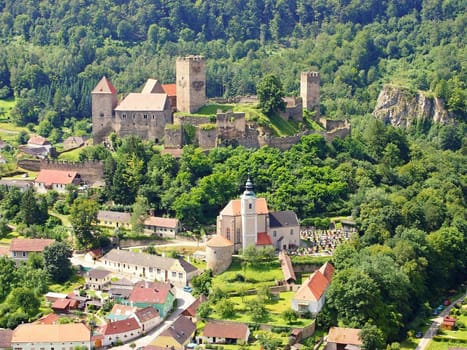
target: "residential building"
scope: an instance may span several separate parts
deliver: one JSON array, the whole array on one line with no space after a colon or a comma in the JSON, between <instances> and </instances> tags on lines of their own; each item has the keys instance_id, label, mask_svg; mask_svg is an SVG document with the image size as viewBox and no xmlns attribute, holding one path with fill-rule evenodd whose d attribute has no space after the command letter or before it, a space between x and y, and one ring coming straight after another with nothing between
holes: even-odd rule
<instances>
[{"instance_id":1,"label":"residential building","mask_svg":"<svg viewBox=\"0 0 467 350\"><path fill-rule=\"evenodd\" d=\"M78 148L85 145L88 138L85 136L70 136L63 141L63 144L64 150L69 150L73 149Z\"/></svg>"},{"instance_id":2,"label":"residential building","mask_svg":"<svg viewBox=\"0 0 467 350\"><path fill-rule=\"evenodd\" d=\"M11 343L11 348L15 350L32 350L36 349L49 350L59 350L57 349L73 350L78 346L91 349L91 331L87 326L82 323L72 323L68 324L20 324L13 332Z\"/></svg>"},{"instance_id":3,"label":"residential building","mask_svg":"<svg viewBox=\"0 0 467 350\"><path fill-rule=\"evenodd\" d=\"M127 302L128 305L135 306L139 308L144 308L150 306L157 310L164 319L173 307L173 302L175 299L175 295L169 283L157 282L152 282L142 281L135 285Z\"/></svg>"},{"instance_id":4,"label":"residential building","mask_svg":"<svg viewBox=\"0 0 467 350\"><path fill-rule=\"evenodd\" d=\"M218 321L210 321L206 323L204 328L202 338L206 343L213 344L236 344L240 341L241 342L248 342L250 331L247 325L243 323L232 322Z\"/></svg>"},{"instance_id":5,"label":"residential building","mask_svg":"<svg viewBox=\"0 0 467 350\"><path fill-rule=\"evenodd\" d=\"M130 222L131 214L127 212L108 211L104 210L99 210L97 217L98 225L107 227L116 228L121 227L119 228L130 229L131 227Z\"/></svg>"},{"instance_id":6,"label":"residential building","mask_svg":"<svg viewBox=\"0 0 467 350\"><path fill-rule=\"evenodd\" d=\"M60 193L65 193L68 185L79 185L81 181L80 175L75 171L58 170L48 169L42 169L35 180L34 185L35 188L38 193L47 193L47 191L53 189Z\"/></svg>"},{"instance_id":7,"label":"residential building","mask_svg":"<svg viewBox=\"0 0 467 350\"><path fill-rule=\"evenodd\" d=\"M197 321L197 317L196 316L199 305L207 300L207 297L203 294L201 294L182 312L182 315L191 318L189 319L195 322Z\"/></svg>"},{"instance_id":8,"label":"residential building","mask_svg":"<svg viewBox=\"0 0 467 350\"><path fill-rule=\"evenodd\" d=\"M276 250L298 247L300 242L299 232L300 226L296 215L292 210L271 212L268 208L267 203L265 198L257 198L253 190L253 184L249 177L245 186L245 190L239 199L231 200L221 211L217 219L217 234L226 238L233 243L235 252L246 249L249 245L260 246L273 246Z\"/></svg>"},{"instance_id":9,"label":"residential building","mask_svg":"<svg viewBox=\"0 0 467 350\"><path fill-rule=\"evenodd\" d=\"M105 317L111 321L115 321L124 320L134 315L134 313L139 309L135 306L125 305L116 303L118 304L113 305L112 309L108 315Z\"/></svg>"},{"instance_id":10,"label":"residential building","mask_svg":"<svg viewBox=\"0 0 467 350\"><path fill-rule=\"evenodd\" d=\"M135 318L132 317L124 320L112 322L109 321L101 330L101 334L104 336L102 340L102 346L111 346L115 345L119 341L125 343L130 341L138 337L143 333L141 327Z\"/></svg>"},{"instance_id":11,"label":"residential building","mask_svg":"<svg viewBox=\"0 0 467 350\"><path fill-rule=\"evenodd\" d=\"M0 182L0 186L4 186L9 189L10 188L18 188L21 192L25 192L26 191L34 186L34 182L30 180L16 180L10 179L12 180L5 179L1 179Z\"/></svg>"},{"instance_id":12,"label":"residential building","mask_svg":"<svg viewBox=\"0 0 467 350\"><path fill-rule=\"evenodd\" d=\"M17 263L22 261L26 261L31 253L42 253L46 247L54 243L56 241L53 239L31 239L27 238L23 239L17 238L13 238L10 243L10 257Z\"/></svg>"},{"instance_id":13,"label":"residential building","mask_svg":"<svg viewBox=\"0 0 467 350\"><path fill-rule=\"evenodd\" d=\"M186 345L191 342L191 338L192 339L196 330L196 326L188 317L180 316L176 321L152 341L150 345L166 348L171 348L171 347L175 350L184 350Z\"/></svg>"},{"instance_id":14,"label":"residential building","mask_svg":"<svg viewBox=\"0 0 467 350\"><path fill-rule=\"evenodd\" d=\"M88 271L85 276L86 287L95 290L108 290L111 282L111 272L103 269L97 268L99 269L93 269Z\"/></svg>"},{"instance_id":15,"label":"residential building","mask_svg":"<svg viewBox=\"0 0 467 350\"><path fill-rule=\"evenodd\" d=\"M163 318L162 320L160 313L154 308L150 306L138 310L134 312L134 316L139 323L143 332L147 332L153 329L162 322Z\"/></svg>"},{"instance_id":16,"label":"residential building","mask_svg":"<svg viewBox=\"0 0 467 350\"><path fill-rule=\"evenodd\" d=\"M334 271L334 267L329 263L327 262L317 271L311 274L309 278L305 280L295 294L292 300L292 309L300 313L304 313L309 312L313 314L319 313L325 304L325 294L331 282Z\"/></svg>"},{"instance_id":17,"label":"residential building","mask_svg":"<svg viewBox=\"0 0 467 350\"><path fill-rule=\"evenodd\" d=\"M179 232L180 228L179 220L174 218L166 218L160 217L150 216L144 220L144 232L148 234L152 234L160 237L169 238L175 238L177 233Z\"/></svg>"},{"instance_id":18,"label":"residential building","mask_svg":"<svg viewBox=\"0 0 467 350\"><path fill-rule=\"evenodd\" d=\"M158 256L144 253L137 253L124 250L113 249L101 258L101 262L107 268L112 271L128 273L136 276L159 281L168 282L181 287L185 286L198 272L197 268L182 259L178 259Z\"/></svg>"},{"instance_id":19,"label":"residential building","mask_svg":"<svg viewBox=\"0 0 467 350\"><path fill-rule=\"evenodd\" d=\"M362 329L349 328L335 327L331 327L327 339L327 344L324 350L342 350L346 349L356 350L360 349L363 344L362 340L359 334Z\"/></svg>"},{"instance_id":20,"label":"residential building","mask_svg":"<svg viewBox=\"0 0 467 350\"><path fill-rule=\"evenodd\" d=\"M0 350L6 350L11 348L11 342L13 331L9 329L0 329Z\"/></svg>"}]
</instances>

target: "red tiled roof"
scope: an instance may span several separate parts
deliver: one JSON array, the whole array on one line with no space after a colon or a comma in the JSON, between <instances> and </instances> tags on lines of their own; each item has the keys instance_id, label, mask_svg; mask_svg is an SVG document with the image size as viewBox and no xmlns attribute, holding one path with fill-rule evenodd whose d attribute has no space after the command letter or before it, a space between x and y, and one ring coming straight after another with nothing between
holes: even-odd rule
<instances>
[{"instance_id":1,"label":"red tiled roof","mask_svg":"<svg viewBox=\"0 0 467 350\"><path fill-rule=\"evenodd\" d=\"M104 76L99 82L96 86L92 92L93 93L110 93L115 94L118 92L117 91L110 81Z\"/></svg>"},{"instance_id":2,"label":"red tiled roof","mask_svg":"<svg viewBox=\"0 0 467 350\"><path fill-rule=\"evenodd\" d=\"M222 247L233 246L233 243L228 239L221 235L215 235L214 237L209 240L206 244L209 247Z\"/></svg>"},{"instance_id":3,"label":"red tiled roof","mask_svg":"<svg viewBox=\"0 0 467 350\"><path fill-rule=\"evenodd\" d=\"M172 218L166 218L160 217L150 216L144 221L144 225L151 226L168 228L172 228L174 229L178 227L178 223L179 223L178 219Z\"/></svg>"},{"instance_id":4,"label":"red tiled roof","mask_svg":"<svg viewBox=\"0 0 467 350\"><path fill-rule=\"evenodd\" d=\"M242 323L210 321L205 326L203 333L204 336L209 337L214 337L236 339L242 339L246 341L249 334L249 330L247 325Z\"/></svg>"},{"instance_id":5,"label":"red tiled roof","mask_svg":"<svg viewBox=\"0 0 467 350\"><path fill-rule=\"evenodd\" d=\"M37 322L37 323L44 324L56 324L59 319L59 317L57 314L53 313L52 313L40 318Z\"/></svg>"},{"instance_id":6,"label":"red tiled roof","mask_svg":"<svg viewBox=\"0 0 467 350\"><path fill-rule=\"evenodd\" d=\"M455 317L445 316L443 319L442 325L445 326L454 326L456 323L457 319Z\"/></svg>"},{"instance_id":7,"label":"red tiled roof","mask_svg":"<svg viewBox=\"0 0 467 350\"><path fill-rule=\"evenodd\" d=\"M77 172L71 171L58 170L46 169L42 169L39 173L35 181L37 183L43 183L48 186L55 184L61 184L65 185L68 184L72 184L77 176Z\"/></svg>"},{"instance_id":8,"label":"red tiled roof","mask_svg":"<svg viewBox=\"0 0 467 350\"><path fill-rule=\"evenodd\" d=\"M154 308L150 306L147 307L139 310L135 311L135 315L139 320L141 322L146 322L155 318L160 317L160 315L159 311Z\"/></svg>"},{"instance_id":9,"label":"red tiled roof","mask_svg":"<svg viewBox=\"0 0 467 350\"><path fill-rule=\"evenodd\" d=\"M362 341L359 335L360 329L351 328L331 327L327 339L328 343L344 344L357 345L362 345Z\"/></svg>"},{"instance_id":10,"label":"red tiled roof","mask_svg":"<svg viewBox=\"0 0 467 350\"><path fill-rule=\"evenodd\" d=\"M332 280L332 277L334 273L335 269L331 263L327 262L324 265L323 264L319 270L329 282Z\"/></svg>"},{"instance_id":11,"label":"red tiled roof","mask_svg":"<svg viewBox=\"0 0 467 350\"><path fill-rule=\"evenodd\" d=\"M15 238L11 240L10 247L10 251L33 252L41 252L48 246L54 243L56 241L53 239L23 239Z\"/></svg>"},{"instance_id":12,"label":"red tiled roof","mask_svg":"<svg viewBox=\"0 0 467 350\"><path fill-rule=\"evenodd\" d=\"M239 199L234 199L236 200L231 200L222 210L220 214L222 215L235 216L240 216L241 214L241 200ZM267 214L269 213L266 200L265 198L257 198L256 201L256 213L260 215L263 214Z\"/></svg>"},{"instance_id":13,"label":"red tiled roof","mask_svg":"<svg viewBox=\"0 0 467 350\"><path fill-rule=\"evenodd\" d=\"M57 299L52 305L52 309L65 310L70 306L70 299Z\"/></svg>"},{"instance_id":14,"label":"red tiled roof","mask_svg":"<svg viewBox=\"0 0 467 350\"><path fill-rule=\"evenodd\" d=\"M284 280L287 281L291 280L296 281L296 276L294 271L293 268L290 257L287 255L285 251L281 251L279 254L279 260L281 264L282 271L284 276Z\"/></svg>"},{"instance_id":15,"label":"red tiled roof","mask_svg":"<svg viewBox=\"0 0 467 350\"><path fill-rule=\"evenodd\" d=\"M176 96L176 84L162 84L162 87L168 96Z\"/></svg>"},{"instance_id":16,"label":"red tiled roof","mask_svg":"<svg viewBox=\"0 0 467 350\"><path fill-rule=\"evenodd\" d=\"M130 331L139 329L140 327L138 323L135 318L130 318L128 319L119 321L111 322L110 321L103 327L102 332L105 335L110 335L124 333Z\"/></svg>"},{"instance_id":17,"label":"red tiled roof","mask_svg":"<svg viewBox=\"0 0 467 350\"><path fill-rule=\"evenodd\" d=\"M304 282L295 295L295 299L299 299L308 301L312 300L313 301L318 301L323 295L329 285L329 282L320 271L315 271L309 278L309 279Z\"/></svg>"},{"instance_id":18,"label":"red tiled roof","mask_svg":"<svg viewBox=\"0 0 467 350\"><path fill-rule=\"evenodd\" d=\"M160 304L164 304L167 298L170 291L171 287L169 283L156 282L140 282L135 285L132 291L129 300L133 302Z\"/></svg>"},{"instance_id":19,"label":"red tiled roof","mask_svg":"<svg viewBox=\"0 0 467 350\"><path fill-rule=\"evenodd\" d=\"M0 348L2 349L6 349L11 347L11 341L13 333L13 330L7 329L0 329Z\"/></svg>"},{"instance_id":20,"label":"red tiled roof","mask_svg":"<svg viewBox=\"0 0 467 350\"><path fill-rule=\"evenodd\" d=\"M193 303L188 306L182 313L182 315L186 316L190 316L192 317L196 316L196 313L198 308L201 303L206 301L206 297L202 293L198 298L193 301Z\"/></svg>"},{"instance_id":21,"label":"red tiled roof","mask_svg":"<svg viewBox=\"0 0 467 350\"><path fill-rule=\"evenodd\" d=\"M272 241L268 234L265 232L261 232L257 233L257 240L256 245L272 245Z\"/></svg>"}]
</instances>

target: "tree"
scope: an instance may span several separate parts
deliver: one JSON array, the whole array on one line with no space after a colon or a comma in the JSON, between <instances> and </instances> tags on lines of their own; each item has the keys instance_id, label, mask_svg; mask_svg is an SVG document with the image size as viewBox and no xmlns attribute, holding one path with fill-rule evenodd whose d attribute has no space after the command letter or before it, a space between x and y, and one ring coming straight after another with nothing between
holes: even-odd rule
<instances>
[{"instance_id":1,"label":"tree","mask_svg":"<svg viewBox=\"0 0 467 350\"><path fill-rule=\"evenodd\" d=\"M276 335L270 332L266 331L258 331L256 337L259 343L264 350L274 350L278 349L282 342Z\"/></svg>"},{"instance_id":2,"label":"tree","mask_svg":"<svg viewBox=\"0 0 467 350\"><path fill-rule=\"evenodd\" d=\"M212 270L208 269L201 274L196 276L192 279L191 283L193 287L193 294L196 295L205 294L203 295L208 296L210 292L212 280Z\"/></svg>"},{"instance_id":3,"label":"tree","mask_svg":"<svg viewBox=\"0 0 467 350\"><path fill-rule=\"evenodd\" d=\"M269 313L265 305L265 301L259 298L254 299L247 302L247 307L249 310L251 318L253 322L262 322L268 319L269 315Z\"/></svg>"},{"instance_id":4,"label":"tree","mask_svg":"<svg viewBox=\"0 0 467 350\"><path fill-rule=\"evenodd\" d=\"M79 197L73 203L70 209L70 221L75 233L78 243L82 246L88 246L92 244L93 238L93 225L97 220L97 216L99 208L97 203L95 200Z\"/></svg>"},{"instance_id":5,"label":"tree","mask_svg":"<svg viewBox=\"0 0 467 350\"><path fill-rule=\"evenodd\" d=\"M212 312L212 310L211 306L209 302L205 302L200 304L197 310L197 316L201 319L207 319Z\"/></svg>"},{"instance_id":6,"label":"tree","mask_svg":"<svg viewBox=\"0 0 467 350\"><path fill-rule=\"evenodd\" d=\"M284 94L281 82L276 76L271 74L264 77L258 84L256 88L259 100L259 106L264 113L269 116L279 111L283 111L285 108Z\"/></svg>"},{"instance_id":7,"label":"tree","mask_svg":"<svg viewBox=\"0 0 467 350\"><path fill-rule=\"evenodd\" d=\"M218 303L217 302L216 309L219 314L223 319L228 318L232 318L235 314L235 307L233 303L233 302L226 298L222 298Z\"/></svg>"},{"instance_id":8,"label":"tree","mask_svg":"<svg viewBox=\"0 0 467 350\"><path fill-rule=\"evenodd\" d=\"M134 204L133 205L130 221L133 231L140 234L144 232L144 222L147 216L149 206L147 198L140 195L138 195Z\"/></svg>"},{"instance_id":9,"label":"tree","mask_svg":"<svg viewBox=\"0 0 467 350\"><path fill-rule=\"evenodd\" d=\"M363 342L362 346L362 350L382 350L386 348L383 332L374 325L368 322L367 322L361 330L359 335Z\"/></svg>"},{"instance_id":10,"label":"tree","mask_svg":"<svg viewBox=\"0 0 467 350\"><path fill-rule=\"evenodd\" d=\"M298 318L298 315L296 311L292 309L286 309L288 310L284 310L281 314L281 316L287 324L291 324L295 322Z\"/></svg>"},{"instance_id":11,"label":"tree","mask_svg":"<svg viewBox=\"0 0 467 350\"><path fill-rule=\"evenodd\" d=\"M51 245L47 246L44 250L44 257L45 267L51 278L56 282L60 283L64 282L69 279L72 274L72 269L70 260L68 259L72 257L72 250L66 243L62 242L56 242Z\"/></svg>"},{"instance_id":12,"label":"tree","mask_svg":"<svg viewBox=\"0 0 467 350\"><path fill-rule=\"evenodd\" d=\"M20 309L30 317L34 316L38 313L41 302L37 295L31 290L26 288L19 287L12 290L7 298L6 303L16 310Z\"/></svg>"}]
</instances>

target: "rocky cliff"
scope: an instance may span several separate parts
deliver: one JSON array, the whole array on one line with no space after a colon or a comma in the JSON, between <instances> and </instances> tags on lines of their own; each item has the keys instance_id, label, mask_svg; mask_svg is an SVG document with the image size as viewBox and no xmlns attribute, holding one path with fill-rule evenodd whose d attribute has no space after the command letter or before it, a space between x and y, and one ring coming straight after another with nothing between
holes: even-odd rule
<instances>
[{"instance_id":1,"label":"rocky cliff","mask_svg":"<svg viewBox=\"0 0 467 350\"><path fill-rule=\"evenodd\" d=\"M379 95L373 115L377 118L388 124L398 127L409 127L417 122L417 119L423 121L430 121L445 124L449 124L455 122L452 114L448 112L444 105L443 99L428 97L422 92L418 91L415 95L401 88L387 85L385 85Z\"/></svg>"}]
</instances>

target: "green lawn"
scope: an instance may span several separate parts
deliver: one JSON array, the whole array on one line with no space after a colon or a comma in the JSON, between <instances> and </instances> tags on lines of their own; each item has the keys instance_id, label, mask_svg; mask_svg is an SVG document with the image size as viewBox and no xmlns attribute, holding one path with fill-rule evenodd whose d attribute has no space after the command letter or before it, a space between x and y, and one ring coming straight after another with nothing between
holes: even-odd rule
<instances>
[{"instance_id":1,"label":"green lawn","mask_svg":"<svg viewBox=\"0 0 467 350\"><path fill-rule=\"evenodd\" d=\"M278 326L303 327L312 324L313 320L300 318L297 321L290 325L286 324L281 315L282 312L290 308L294 292L281 292L279 299L265 305L269 312L269 319L261 323L266 323L271 325ZM235 306L236 314L231 320L241 322L254 323L246 306L247 302L256 298L256 294L243 297L243 302L241 297L230 297L229 300L233 302ZM210 317L221 319L221 317L215 311Z\"/></svg>"},{"instance_id":2,"label":"green lawn","mask_svg":"<svg viewBox=\"0 0 467 350\"><path fill-rule=\"evenodd\" d=\"M83 285L85 281L83 277L76 275L74 275L70 281L68 281L64 284L53 284L49 286L49 290L53 292L62 293L68 294L69 293Z\"/></svg>"},{"instance_id":3,"label":"green lawn","mask_svg":"<svg viewBox=\"0 0 467 350\"><path fill-rule=\"evenodd\" d=\"M72 150L60 153L58 157L59 160L76 162L79 161L79 155L82 149L83 148L78 148Z\"/></svg>"},{"instance_id":4,"label":"green lawn","mask_svg":"<svg viewBox=\"0 0 467 350\"><path fill-rule=\"evenodd\" d=\"M275 281L284 279L283 278L282 270L278 261L267 263L258 264L257 266L247 266L246 271L244 271L241 265L240 259L234 257L232 264L228 270L220 275L216 276L213 281L213 285L217 286L225 292L232 292L244 289L256 289L263 285L267 285L270 286L275 285ZM237 275L242 275L246 280L245 282L237 281Z\"/></svg>"},{"instance_id":5,"label":"green lawn","mask_svg":"<svg viewBox=\"0 0 467 350\"><path fill-rule=\"evenodd\" d=\"M6 120L8 119L10 110L15 106L16 102L14 98L10 98L12 99L0 100L0 120Z\"/></svg>"}]
</instances>

